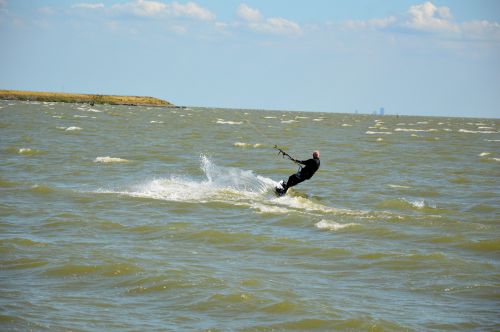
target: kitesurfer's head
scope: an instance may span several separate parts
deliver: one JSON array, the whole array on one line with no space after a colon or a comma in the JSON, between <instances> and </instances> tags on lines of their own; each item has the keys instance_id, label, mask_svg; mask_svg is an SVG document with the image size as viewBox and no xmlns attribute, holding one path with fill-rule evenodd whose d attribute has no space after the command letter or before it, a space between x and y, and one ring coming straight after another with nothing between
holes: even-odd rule
<instances>
[{"instance_id":1,"label":"kitesurfer's head","mask_svg":"<svg viewBox=\"0 0 500 332\"><path fill-rule=\"evenodd\" d=\"M319 158L320 156L320 152L318 151L314 151L313 154L313 158Z\"/></svg>"}]
</instances>

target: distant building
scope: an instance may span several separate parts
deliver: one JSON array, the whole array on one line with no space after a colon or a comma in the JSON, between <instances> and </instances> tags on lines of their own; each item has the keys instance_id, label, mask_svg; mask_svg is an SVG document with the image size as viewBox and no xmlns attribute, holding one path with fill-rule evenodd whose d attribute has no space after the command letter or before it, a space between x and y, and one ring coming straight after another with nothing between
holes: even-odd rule
<instances>
[{"instance_id":1,"label":"distant building","mask_svg":"<svg viewBox=\"0 0 500 332\"><path fill-rule=\"evenodd\" d=\"M385 111L384 107L381 107L379 111L379 113L382 117L383 116Z\"/></svg>"}]
</instances>

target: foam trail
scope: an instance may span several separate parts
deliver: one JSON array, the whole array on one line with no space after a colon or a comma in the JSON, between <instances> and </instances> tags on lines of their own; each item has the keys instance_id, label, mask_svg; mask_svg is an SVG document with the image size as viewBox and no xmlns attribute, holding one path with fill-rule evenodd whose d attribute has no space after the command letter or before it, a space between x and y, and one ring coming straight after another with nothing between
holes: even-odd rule
<instances>
[{"instance_id":1,"label":"foam trail","mask_svg":"<svg viewBox=\"0 0 500 332\"><path fill-rule=\"evenodd\" d=\"M142 184L136 185L129 189L115 191L103 190L97 190L101 193L116 193L136 197L140 197L158 199L170 201L193 202L200 202L221 201L229 203L235 203L247 200L253 200L263 198L265 193L270 193L276 184L276 182L268 178L256 175L251 170L242 170L237 168L217 166L210 159L203 155L200 155L200 167L205 177L199 179L184 176L174 175L165 178L155 179ZM108 161L111 157L104 157Z\"/></svg>"},{"instance_id":2,"label":"foam trail","mask_svg":"<svg viewBox=\"0 0 500 332\"><path fill-rule=\"evenodd\" d=\"M323 205L302 197L297 197L292 194L277 198L274 191L277 182L269 178L257 175L253 171L230 167L219 166L215 164L205 155L200 155L200 168L203 173L202 177L195 178L190 176L171 175L168 177L152 180L120 190L113 190L101 189L96 192L126 195L126 196L148 198L170 201L192 203L206 203L215 202L248 207L259 213L281 214L298 213L312 215L346 215L362 217L366 216L366 212L334 208Z\"/></svg>"}]
</instances>

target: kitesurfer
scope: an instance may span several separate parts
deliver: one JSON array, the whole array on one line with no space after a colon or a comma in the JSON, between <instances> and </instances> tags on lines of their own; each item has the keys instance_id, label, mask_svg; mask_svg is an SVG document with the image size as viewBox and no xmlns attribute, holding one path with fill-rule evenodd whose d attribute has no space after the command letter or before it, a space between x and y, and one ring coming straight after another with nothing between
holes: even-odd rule
<instances>
[{"instance_id":1,"label":"kitesurfer","mask_svg":"<svg viewBox=\"0 0 500 332\"><path fill-rule=\"evenodd\" d=\"M281 195L284 195L290 187L292 187L302 182L311 178L320 167L320 151L314 151L311 159L305 160L297 160L286 154L289 159L300 165L305 165L296 173L291 175L288 179L286 183L282 181L280 184L283 189L277 187L276 191ZM281 153L284 152L280 149Z\"/></svg>"}]
</instances>

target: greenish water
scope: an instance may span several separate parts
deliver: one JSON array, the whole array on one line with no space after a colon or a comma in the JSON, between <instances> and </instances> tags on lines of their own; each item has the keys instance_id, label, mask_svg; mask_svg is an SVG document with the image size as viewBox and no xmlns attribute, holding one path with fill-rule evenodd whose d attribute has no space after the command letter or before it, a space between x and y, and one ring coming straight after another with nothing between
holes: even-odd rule
<instances>
[{"instance_id":1,"label":"greenish water","mask_svg":"<svg viewBox=\"0 0 500 332\"><path fill-rule=\"evenodd\" d=\"M412 331L435 330L491 331L500 330L500 239L499 234L500 120L347 115L341 114L199 109L180 109L14 102L4 101L0 103L0 264L0 329L26 331L168 331L187 330L252 331L289 330ZM273 193L274 184L297 170L295 165L278 156L272 145L278 144L298 159L307 159L315 148L321 151L322 166L313 178L292 189L286 197L277 198Z\"/></svg>"}]
</instances>

